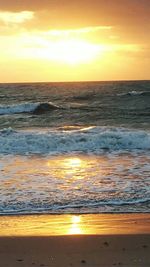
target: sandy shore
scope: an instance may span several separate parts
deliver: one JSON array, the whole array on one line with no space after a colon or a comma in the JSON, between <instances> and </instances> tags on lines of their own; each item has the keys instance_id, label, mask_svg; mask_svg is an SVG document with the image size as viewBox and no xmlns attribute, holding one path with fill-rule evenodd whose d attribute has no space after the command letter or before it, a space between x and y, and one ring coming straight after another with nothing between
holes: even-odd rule
<instances>
[{"instance_id":1,"label":"sandy shore","mask_svg":"<svg viewBox=\"0 0 150 267\"><path fill-rule=\"evenodd\" d=\"M81 266L96 267L124 266L129 267L150 267L150 214L138 214L132 215L84 215L79 219L76 215L71 223L67 222L71 215L61 216L31 216L7 217L1 217L0 224L2 230L0 240L0 267L32 267L30 266L68 267L72 266L77 267ZM47 231L42 232L41 225L38 221L42 221L44 226L43 220L45 220L45 227ZM81 226L86 228L87 232L81 232L81 234L76 234ZM21 225L20 232L14 232L19 224ZM33 222L29 225L30 231L27 226L27 222ZM11 224L16 228L8 229ZM63 232L68 226L68 232ZM95 232L91 229L96 229L96 234L92 234ZM74 231L69 231L69 230L71 226ZM22 228L24 224L24 233ZM59 229L59 234L56 230ZM60 232L61 227L63 230Z\"/></svg>"},{"instance_id":2,"label":"sandy shore","mask_svg":"<svg viewBox=\"0 0 150 267\"><path fill-rule=\"evenodd\" d=\"M82 266L95 267L102 266L106 267L113 266L125 266L132 267L136 266L145 267L150 267L150 235L101 235L92 236L90 235L80 235L76 236L68 236L34 237L30 237L0 238L0 267L18 267L16 266L26 267L36 266L67 267L72 266L77 267Z\"/></svg>"}]
</instances>

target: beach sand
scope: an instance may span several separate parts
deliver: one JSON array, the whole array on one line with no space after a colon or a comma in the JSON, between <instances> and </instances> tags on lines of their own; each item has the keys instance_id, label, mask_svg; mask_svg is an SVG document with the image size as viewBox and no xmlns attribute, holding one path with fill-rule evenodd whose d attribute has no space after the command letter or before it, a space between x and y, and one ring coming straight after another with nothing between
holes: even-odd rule
<instances>
[{"instance_id":1,"label":"beach sand","mask_svg":"<svg viewBox=\"0 0 150 267\"><path fill-rule=\"evenodd\" d=\"M142 214L94 215L57 215L25 216L10 216L8 217L2 216L0 222L0 267L27 267L34 266L67 267L72 266L77 267L81 266L96 267L124 266L129 267L139 266L142 267L150 267L150 214Z\"/></svg>"}]
</instances>

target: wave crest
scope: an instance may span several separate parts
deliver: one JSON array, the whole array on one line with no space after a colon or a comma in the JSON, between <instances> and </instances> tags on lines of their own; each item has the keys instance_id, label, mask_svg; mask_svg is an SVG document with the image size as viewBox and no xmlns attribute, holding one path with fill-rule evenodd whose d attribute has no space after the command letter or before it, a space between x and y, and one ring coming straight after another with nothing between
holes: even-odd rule
<instances>
[{"instance_id":1,"label":"wave crest","mask_svg":"<svg viewBox=\"0 0 150 267\"><path fill-rule=\"evenodd\" d=\"M39 102L35 103L26 102L24 103L12 105L1 105L0 108L0 115L14 114L23 113L31 113L31 112L35 114L39 114L59 108L58 106L50 102L43 103Z\"/></svg>"},{"instance_id":2,"label":"wave crest","mask_svg":"<svg viewBox=\"0 0 150 267\"><path fill-rule=\"evenodd\" d=\"M149 96L150 94L150 92L148 91L136 91L135 90L125 93L120 93L116 95L119 96L142 96L140 95L145 96Z\"/></svg>"}]
</instances>

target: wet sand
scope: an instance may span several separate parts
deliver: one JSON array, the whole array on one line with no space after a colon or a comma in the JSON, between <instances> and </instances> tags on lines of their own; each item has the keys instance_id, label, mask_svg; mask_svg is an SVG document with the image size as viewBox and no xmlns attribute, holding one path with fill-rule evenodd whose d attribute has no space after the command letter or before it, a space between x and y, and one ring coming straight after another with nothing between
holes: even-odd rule
<instances>
[{"instance_id":1,"label":"wet sand","mask_svg":"<svg viewBox=\"0 0 150 267\"><path fill-rule=\"evenodd\" d=\"M150 267L150 214L125 214L111 215L84 215L71 217L71 215L64 215L22 216L17 216L1 217L0 224L1 228L0 239L0 267L29 267L34 266L67 267L72 266L77 267L81 266L96 267L124 266L129 267L139 266L142 267ZM20 226L20 230L16 231L19 224ZM43 230L42 225L39 221L43 222ZM12 222L12 227L9 228Z\"/></svg>"}]
</instances>

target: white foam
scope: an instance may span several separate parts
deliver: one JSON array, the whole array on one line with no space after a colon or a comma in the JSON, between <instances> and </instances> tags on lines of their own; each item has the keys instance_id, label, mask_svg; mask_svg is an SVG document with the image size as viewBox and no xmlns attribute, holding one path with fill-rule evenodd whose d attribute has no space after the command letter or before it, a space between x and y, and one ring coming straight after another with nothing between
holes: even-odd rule
<instances>
[{"instance_id":1,"label":"white foam","mask_svg":"<svg viewBox=\"0 0 150 267\"><path fill-rule=\"evenodd\" d=\"M50 106L50 107L54 107L57 108L59 107L54 104L50 102L46 103L38 102L37 103L25 102L25 103L10 105L0 105L0 115L11 114L24 113L28 113L33 112L37 109L36 108L40 107L40 105L46 104Z\"/></svg>"},{"instance_id":2,"label":"white foam","mask_svg":"<svg viewBox=\"0 0 150 267\"><path fill-rule=\"evenodd\" d=\"M42 131L38 130L22 131L15 131L11 128L0 130L0 154L19 154L23 155L34 154L56 154L71 153L78 152L99 154L105 151L143 151L150 151L150 132L146 131L130 130L122 128L96 127L89 127L91 128L68 131L58 129L54 129Z\"/></svg>"},{"instance_id":3,"label":"white foam","mask_svg":"<svg viewBox=\"0 0 150 267\"><path fill-rule=\"evenodd\" d=\"M10 114L19 113L27 112L31 112L35 110L39 104L40 103L31 103L27 102L27 103L18 104L14 105L10 105L6 106L2 105L0 107L0 115Z\"/></svg>"},{"instance_id":4,"label":"white foam","mask_svg":"<svg viewBox=\"0 0 150 267\"><path fill-rule=\"evenodd\" d=\"M120 93L116 95L118 96L133 96L142 95L147 93L149 92L143 91L136 91L135 90L125 93Z\"/></svg>"}]
</instances>

